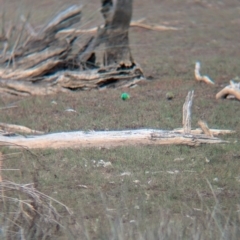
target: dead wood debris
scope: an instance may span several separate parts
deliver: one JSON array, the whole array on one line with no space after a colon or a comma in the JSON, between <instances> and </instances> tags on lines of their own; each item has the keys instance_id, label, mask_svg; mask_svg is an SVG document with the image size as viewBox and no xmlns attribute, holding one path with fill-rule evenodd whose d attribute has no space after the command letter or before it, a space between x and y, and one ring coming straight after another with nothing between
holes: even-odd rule
<instances>
[{"instance_id":1,"label":"dead wood debris","mask_svg":"<svg viewBox=\"0 0 240 240\"><path fill-rule=\"evenodd\" d=\"M231 80L229 85L224 88L219 92L216 95L216 99L224 98L228 98L230 99L234 98L238 100L240 100L240 83L236 83L232 80Z\"/></svg>"},{"instance_id":2,"label":"dead wood debris","mask_svg":"<svg viewBox=\"0 0 240 240\"><path fill-rule=\"evenodd\" d=\"M27 127L13 124L9 124L3 123L0 122L0 131L1 131L6 133L6 132L17 133L34 134L44 134L44 132L39 131L31 129ZM1 132L0 133L1 136Z\"/></svg>"},{"instance_id":3,"label":"dead wood debris","mask_svg":"<svg viewBox=\"0 0 240 240\"><path fill-rule=\"evenodd\" d=\"M184 129L176 129L172 131L168 131L153 129L126 130L120 131L90 131L88 132L84 131L72 132L52 133L44 135L27 137L17 136L13 137L9 136L0 136L0 146L8 144L12 147L43 148L68 148L91 147L113 147L126 145L149 144L153 145L182 144L192 146L197 146L204 143L209 144L226 143L228 142L213 136L222 133L226 134L229 133L233 133L233 131L227 130L213 130L208 128L206 123L204 124L200 124L203 130L191 130L191 108L194 92L190 91L186 98L183 109L183 121Z\"/></svg>"},{"instance_id":4,"label":"dead wood debris","mask_svg":"<svg viewBox=\"0 0 240 240\"><path fill-rule=\"evenodd\" d=\"M131 21L130 26L131 27L137 27L146 29L156 31L161 31L174 30L172 31L180 30L179 28L166 26L165 25L151 24L144 23L142 22L146 19L144 18L134 21ZM87 29L69 29L60 31L57 36L58 37L62 35L66 35L74 33L78 34L83 33L93 33L97 32L99 28L103 28L105 26L103 25L99 26L101 27L95 27Z\"/></svg>"},{"instance_id":5,"label":"dead wood debris","mask_svg":"<svg viewBox=\"0 0 240 240\"><path fill-rule=\"evenodd\" d=\"M122 50L118 42L112 41L115 37L110 30L106 31L105 26L97 31L96 36L88 36L84 43L82 34L75 31L62 37L58 34L62 31L68 31L68 28L79 22L81 18L82 6L74 5L59 14L37 32L32 27L25 16L21 17L23 23L18 37L12 49L8 51L10 38L12 30L11 26L3 40L5 46L2 52L0 50L0 92L23 96L32 95L43 95L80 90L85 90L118 87L130 87L145 79L141 68L132 58L128 45L128 40L127 31L129 24L126 20L124 28L119 27L119 35L122 31L125 36L126 42L122 43ZM95 51L98 46L103 43L107 44L103 59L108 60L104 63L99 65L96 62L96 56ZM117 6L113 6L109 11L113 14L125 14L124 10L114 12ZM107 18L105 25L108 25L117 18L113 18L109 23ZM117 49L113 55L114 45L117 44ZM131 14L127 15L130 22ZM131 0L125 4L131 4ZM112 45L109 48L108 44Z\"/></svg>"},{"instance_id":6,"label":"dead wood debris","mask_svg":"<svg viewBox=\"0 0 240 240\"><path fill-rule=\"evenodd\" d=\"M195 65L195 69L194 71L196 80L198 81L202 81L208 84L214 85L215 84L209 77L205 75L201 75L200 72L201 66L200 62L196 62Z\"/></svg>"},{"instance_id":7,"label":"dead wood debris","mask_svg":"<svg viewBox=\"0 0 240 240\"><path fill-rule=\"evenodd\" d=\"M26 147L30 149L35 148L41 149L52 148L56 149L61 148L105 147L114 147L128 145L140 145L144 144L155 145L169 145L173 144L178 145L182 145L197 146L204 143L207 144L228 143L227 142L215 137L210 137L202 134L198 135L184 134L172 131L168 131L153 129L143 129L139 130L110 131L89 132L81 131L76 132L72 132L54 133L38 136L25 137L19 136L12 137L4 136L0 136L0 147L3 142L5 147L7 143L13 147Z\"/></svg>"},{"instance_id":8,"label":"dead wood debris","mask_svg":"<svg viewBox=\"0 0 240 240\"><path fill-rule=\"evenodd\" d=\"M183 107L183 123L182 121L183 125L184 133L186 134L190 134L191 132L191 109L193 100L194 92L195 91L189 91L184 104Z\"/></svg>"},{"instance_id":9,"label":"dead wood debris","mask_svg":"<svg viewBox=\"0 0 240 240\"><path fill-rule=\"evenodd\" d=\"M198 124L202 130L204 134L206 134L208 136L213 137L213 134L209 128L206 122L201 120L200 121L199 119Z\"/></svg>"}]
</instances>

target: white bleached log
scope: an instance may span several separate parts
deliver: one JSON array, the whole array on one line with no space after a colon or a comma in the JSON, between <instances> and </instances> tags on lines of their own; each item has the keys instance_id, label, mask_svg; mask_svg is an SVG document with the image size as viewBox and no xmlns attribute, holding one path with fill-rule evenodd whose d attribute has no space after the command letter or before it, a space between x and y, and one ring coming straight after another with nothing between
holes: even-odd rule
<instances>
[{"instance_id":1,"label":"white bleached log","mask_svg":"<svg viewBox=\"0 0 240 240\"><path fill-rule=\"evenodd\" d=\"M183 134L171 131L158 130L154 129L141 129L139 130L108 131L97 131L99 132L92 131L86 132L82 131L72 132L64 132L47 134L45 135L24 137L22 136L9 137L7 136L0 136L0 146L25 147L32 149L37 148L41 149L44 148L52 148L56 149L61 148L72 148L95 147L112 147L134 145L162 145L173 144L182 145L197 146L204 143L207 144L226 143L227 142L215 137L211 137L204 135L199 135Z\"/></svg>"}]
</instances>

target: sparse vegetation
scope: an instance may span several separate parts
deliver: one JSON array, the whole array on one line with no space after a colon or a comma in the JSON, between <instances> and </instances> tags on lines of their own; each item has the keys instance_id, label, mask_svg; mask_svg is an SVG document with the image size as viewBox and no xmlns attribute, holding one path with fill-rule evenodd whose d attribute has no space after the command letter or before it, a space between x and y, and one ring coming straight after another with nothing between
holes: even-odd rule
<instances>
[{"instance_id":1,"label":"sparse vegetation","mask_svg":"<svg viewBox=\"0 0 240 240\"><path fill-rule=\"evenodd\" d=\"M133 56L142 66L147 77L154 78L136 88L127 90L131 98L127 101L122 101L120 97L123 89L111 89L104 91L77 92L70 94L22 98L0 94L0 109L13 103L18 107L0 110L0 122L18 124L42 131L49 132L63 131L148 128L171 129L181 126L182 106L188 91L194 89L192 129L196 127L199 119L206 120L210 128L231 129L235 130L236 134L221 137L231 144L217 145L205 145L194 148L186 146L130 146L111 149L102 148L98 149L35 150L31 152L22 149L14 150L3 146L0 150L4 155L3 165L5 169L19 169L12 171L2 170L3 180L18 184L26 184L33 183L34 190L43 193L67 206L74 213L70 215L63 206L48 201L44 204L53 204L54 208L59 214L57 221L61 225L58 232L51 231L45 239L229 239L239 239L240 203L239 170L240 148L239 150L240 122L239 100L215 100L215 94L233 79L237 81L239 74L239 13L238 4L236 0L212 1L167 1L162 2L137 0L134 4L134 18L138 19L145 16L152 22L168 24L182 29L178 31L155 32L138 29L131 30L130 39ZM20 200L28 200L26 193L8 192L4 181L1 185L0 200L0 239L14 239L17 230L12 228L13 232L6 238L6 229L15 224L14 219L9 219L10 211L4 198L6 194L17 199L10 208L15 207L15 215ZM36 26L66 1L62 1L19 2L18 12L31 10ZM100 4L98 0L94 0L86 6L86 12L92 13L84 16L82 22L86 22L85 28L98 25L100 15L95 11ZM194 78L194 65L197 60L202 62L202 71L214 80L214 86L197 83ZM5 0L6 17L13 16L12 2ZM26 218L26 222L21 221L21 229L26 229L30 220ZM168 92L174 93L174 97L170 102L165 98ZM35 229L42 229L44 221L40 221ZM64 111L68 108L73 109L77 112ZM25 235L25 239L29 239L34 235ZM104 165L102 161L112 163Z\"/></svg>"}]
</instances>

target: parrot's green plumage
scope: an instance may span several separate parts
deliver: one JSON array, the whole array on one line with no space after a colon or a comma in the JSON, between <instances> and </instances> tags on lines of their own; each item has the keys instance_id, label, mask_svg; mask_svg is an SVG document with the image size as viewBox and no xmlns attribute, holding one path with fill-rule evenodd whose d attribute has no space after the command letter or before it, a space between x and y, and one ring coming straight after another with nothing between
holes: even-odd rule
<instances>
[{"instance_id":1,"label":"parrot's green plumage","mask_svg":"<svg viewBox=\"0 0 240 240\"><path fill-rule=\"evenodd\" d=\"M122 93L121 95L121 99L125 101L126 100L130 98L129 94L127 93Z\"/></svg>"}]
</instances>

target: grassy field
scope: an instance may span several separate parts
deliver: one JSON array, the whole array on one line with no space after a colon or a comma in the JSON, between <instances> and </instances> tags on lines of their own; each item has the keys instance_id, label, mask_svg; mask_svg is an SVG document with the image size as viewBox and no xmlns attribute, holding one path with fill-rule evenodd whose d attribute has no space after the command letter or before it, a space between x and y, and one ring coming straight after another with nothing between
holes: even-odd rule
<instances>
[{"instance_id":1,"label":"grassy field","mask_svg":"<svg viewBox=\"0 0 240 240\"><path fill-rule=\"evenodd\" d=\"M64 208L57 204L53 204L61 215L59 219L64 226L58 231L45 234L46 239L231 239L239 239L240 233L240 148L239 144L240 130L240 101L223 99L216 101L215 96L218 91L228 84L231 79L240 80L240 30L240 6L238 1L231 0L215 1L174 0L164 1L152 1L136 0L134 4L134 19L146 17L147 21L180 28L180 31L166 31L156 32L135 28L130 30L131 49L134 58L142 67L146 76L151 79L132 89L110 89L106 91L75 92L71 94L62 94L49 96L20 98L14 96L0 95L0 118L0 122L16 124L47 132L82 130L103 130L153 128L170 130L181 126L183 104L188 91L195 90L192 125L194 129L199 119L206 120L210 128L229 129L236 130L235 134L220 137L229 141L229 144L215 145L203 145L198 147L178 146L128 146L111 149L103 148L96 149L36 150L30 152L23 149L16 150L5 148L0 149L6 156L4 163L4 169L20 169L16 171L3 171L3 179L22 184L33 183L39 191L63 203L71 209L72 214L68 214ZM33 24L42 24L57 11L72 3L79 1L2 1L0 3L4 5L5 11L16 19L23 13L30 11ZM99 11L100 1L95 0L86 4L82 21L83 28L97 25L102 20ZM194 79L194 65L196 61L202 62L202 73L209 75L216 82L214 86L197 83ZM120 96L123 91L128 91L131 97L128 101L121 101ZM0 238L4 236L5 222L0 219ZM165 98L168 91L173 92L174 98L170 101ZM11 104L17 105L17 108L1 110ZM104 167L101 160L112 163L109 167ZM36 234L32 239L42 239L43 235ZM66 108L72 108L77 112L66 112ZM47 227L41 222L38 227ZM0 202L0 206L4 206L4 202Z\"/></svg>"}]
</instances>

